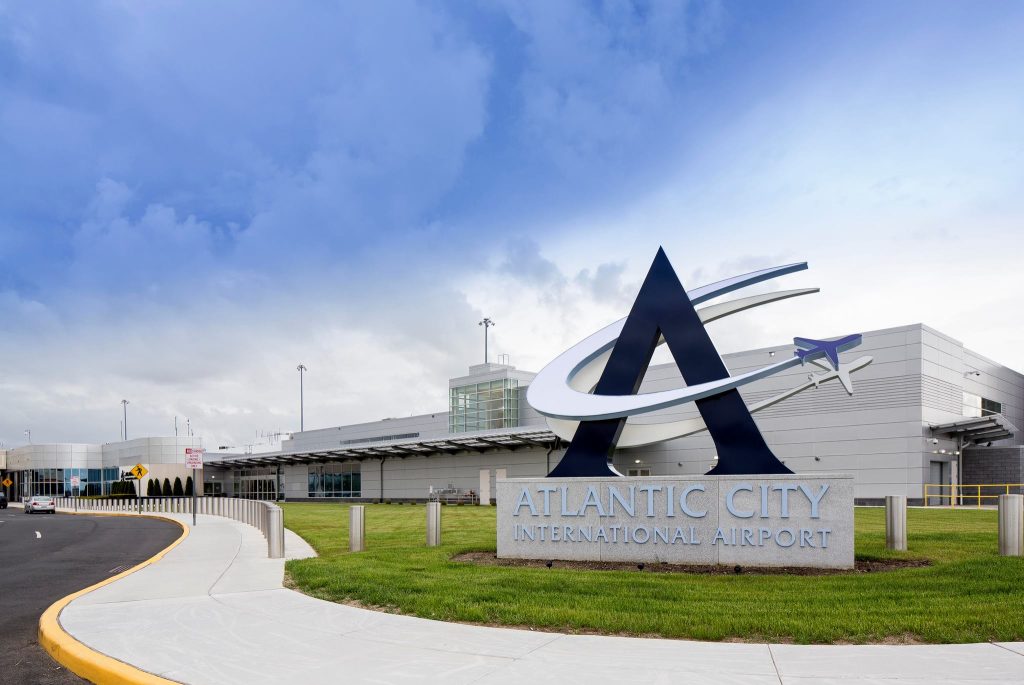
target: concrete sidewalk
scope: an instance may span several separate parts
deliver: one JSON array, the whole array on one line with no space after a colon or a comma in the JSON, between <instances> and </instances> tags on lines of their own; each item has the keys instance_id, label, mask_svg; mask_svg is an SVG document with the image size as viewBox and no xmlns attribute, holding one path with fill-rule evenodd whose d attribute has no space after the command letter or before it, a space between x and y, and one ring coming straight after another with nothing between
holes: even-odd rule
<instances>
[{"instance_id":1,"label":"concrete sidewalk","mask_svg":"<svg viewBox=\"0 0 1024 685\"><path fill-rule=\"evenodd\" d=\"M227 519L202 515L186 540L155 564L72 602L59 616L63 628L90 647L156 675L192 684L261 683L523 683L824 683L1024 683L1024 643L905 646L812 646L716 643L558 634L453 624L359 609L317 600L282 587L283 561L266 559L266 542L257 530ZM289 534L285 546L290 555L312 553L299 538ZM190 524L189 516L167 515Z\"/></svg>"}]
</instances>

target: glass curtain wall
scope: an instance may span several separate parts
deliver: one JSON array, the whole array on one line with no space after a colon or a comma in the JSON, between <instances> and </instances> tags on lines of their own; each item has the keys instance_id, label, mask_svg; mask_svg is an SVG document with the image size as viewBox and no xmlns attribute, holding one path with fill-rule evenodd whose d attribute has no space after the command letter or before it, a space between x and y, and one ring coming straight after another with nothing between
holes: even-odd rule
<instances>
[{"instance_id":1,"label":"glass curtain wall","mask_svg":"<svg viewBox=\"0 0 1024 685\"><path fill-rule=\"evenodd\" d=\"M308 477L308 497L341 498L361 497L361 479L360 464L356 462L348 462L344 463L332 463L309 466Z\"/></svg>"},{"instance_id":2,"label":"glass curtain wall","mask_svg":"<svg viewBox=\"0 0 1024 685\"><path fill-rule=\"evenodd\" d=\"M57 469L35 469L23 472L22 479L26 483L25 495L47 495L59 497L76 495L83 496L102 496L110 493L113 482L120 479L120 473L117 467L100 469L75 468ZM81 481L77 492L72 488L71 481L72 476L78 476Z\"/></svg>"},{"instance_id":3,"label":"glass curtain wall","mask_svg":"<svg viewBox=\"0 0 1024 685\"><path fill-rule=\"evenodd\" d=\"M498 380L450 388L449 431L454 433L515 427L519 424L518 399L518 380L505 378Z\"/></svg>"}]
</instances>

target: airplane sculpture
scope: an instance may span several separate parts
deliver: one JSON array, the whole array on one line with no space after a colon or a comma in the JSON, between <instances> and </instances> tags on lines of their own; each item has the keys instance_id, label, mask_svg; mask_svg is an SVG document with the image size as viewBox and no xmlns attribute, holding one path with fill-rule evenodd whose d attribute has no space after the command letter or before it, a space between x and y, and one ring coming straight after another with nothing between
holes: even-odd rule
<instances>
[{"instance_id":1,"label":"airplane sculpture","mask_svg":"<svg viewBox=\"0 0 1024 685\"><path fill-rule=\"evenodd\" d=\"M812 361L823 356L829 360L834 370L839 371L839 353L857 346L861 343L863 337L859 334L853 334L834 340L821 340L798 337L794 339L794 343L798 348L794 353L803 366L808 361Z\"/></svg>"}]
</instances>

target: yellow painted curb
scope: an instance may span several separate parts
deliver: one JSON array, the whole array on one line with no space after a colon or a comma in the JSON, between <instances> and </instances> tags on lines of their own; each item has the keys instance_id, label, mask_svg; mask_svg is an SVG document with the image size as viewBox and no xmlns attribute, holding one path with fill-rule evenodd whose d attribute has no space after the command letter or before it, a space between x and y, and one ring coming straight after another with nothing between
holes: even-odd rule
<instances>
[{"instance_id":1,"label":"yellow painted curb","mask_svg":"<svg viewBox=\"0 0 1024 685\"><path fill-rule=\"evenodd\" d=\"M63 514L125 516L152 518L173 522L182 527L182 534L170 545L155 555L128 570L65 597L52 604L42 615L39 622L38 639L43 648L58 662L77 675L98 685L164 685L176 682L149 673L87 647L64 630L59 621L60 612L75 599L127 576L159 560L185 540L189 533L189 526L178 521L160 516L98 512L79 511Z\"/></svg>"}]
</instances>

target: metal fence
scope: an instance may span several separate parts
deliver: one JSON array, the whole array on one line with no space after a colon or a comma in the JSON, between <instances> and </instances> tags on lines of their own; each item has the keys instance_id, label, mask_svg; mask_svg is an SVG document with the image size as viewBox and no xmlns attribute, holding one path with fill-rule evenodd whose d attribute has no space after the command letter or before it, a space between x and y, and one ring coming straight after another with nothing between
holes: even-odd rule
<instances>
[{"instance_id":1,"label":"metal fence","mask_svg":"<svg viewBox=\"0 0 1024 685\"><path fill-rule=\"evenodd\" d=\"M924 506L973 506L978 509L984 506L996 506L1000 494L1024 494L1024 484L924 484Z\"/></svg>"},{"instance_id":2,"label":"metal fence","mask_svg":"<svg viewBox=\"0 0 1024 685\"><path fill-rule=\"evenodd\" d=\"M278 505L265 501L220 497L196 497L196 513L229 518L259 529L267 541L269 558L284 558L284 537L283 512ZM88 511L130 514L165 513L191 514L193 499L189 497L159 497L98 499L59 497L54 497L57 508L67 511Z\"/></svg>"},{"instance_id":3,"label":"metal fence","mask_svg":"<svg viewBox=\"0 0 1024 685\"><path fill-rule=\"evenodd\" d=\"M473 491L450 487L439 489L432 488L428 493L428 502L440 502L446 504L479 504L479 495Z\"/></svg>"}]
</instances>

